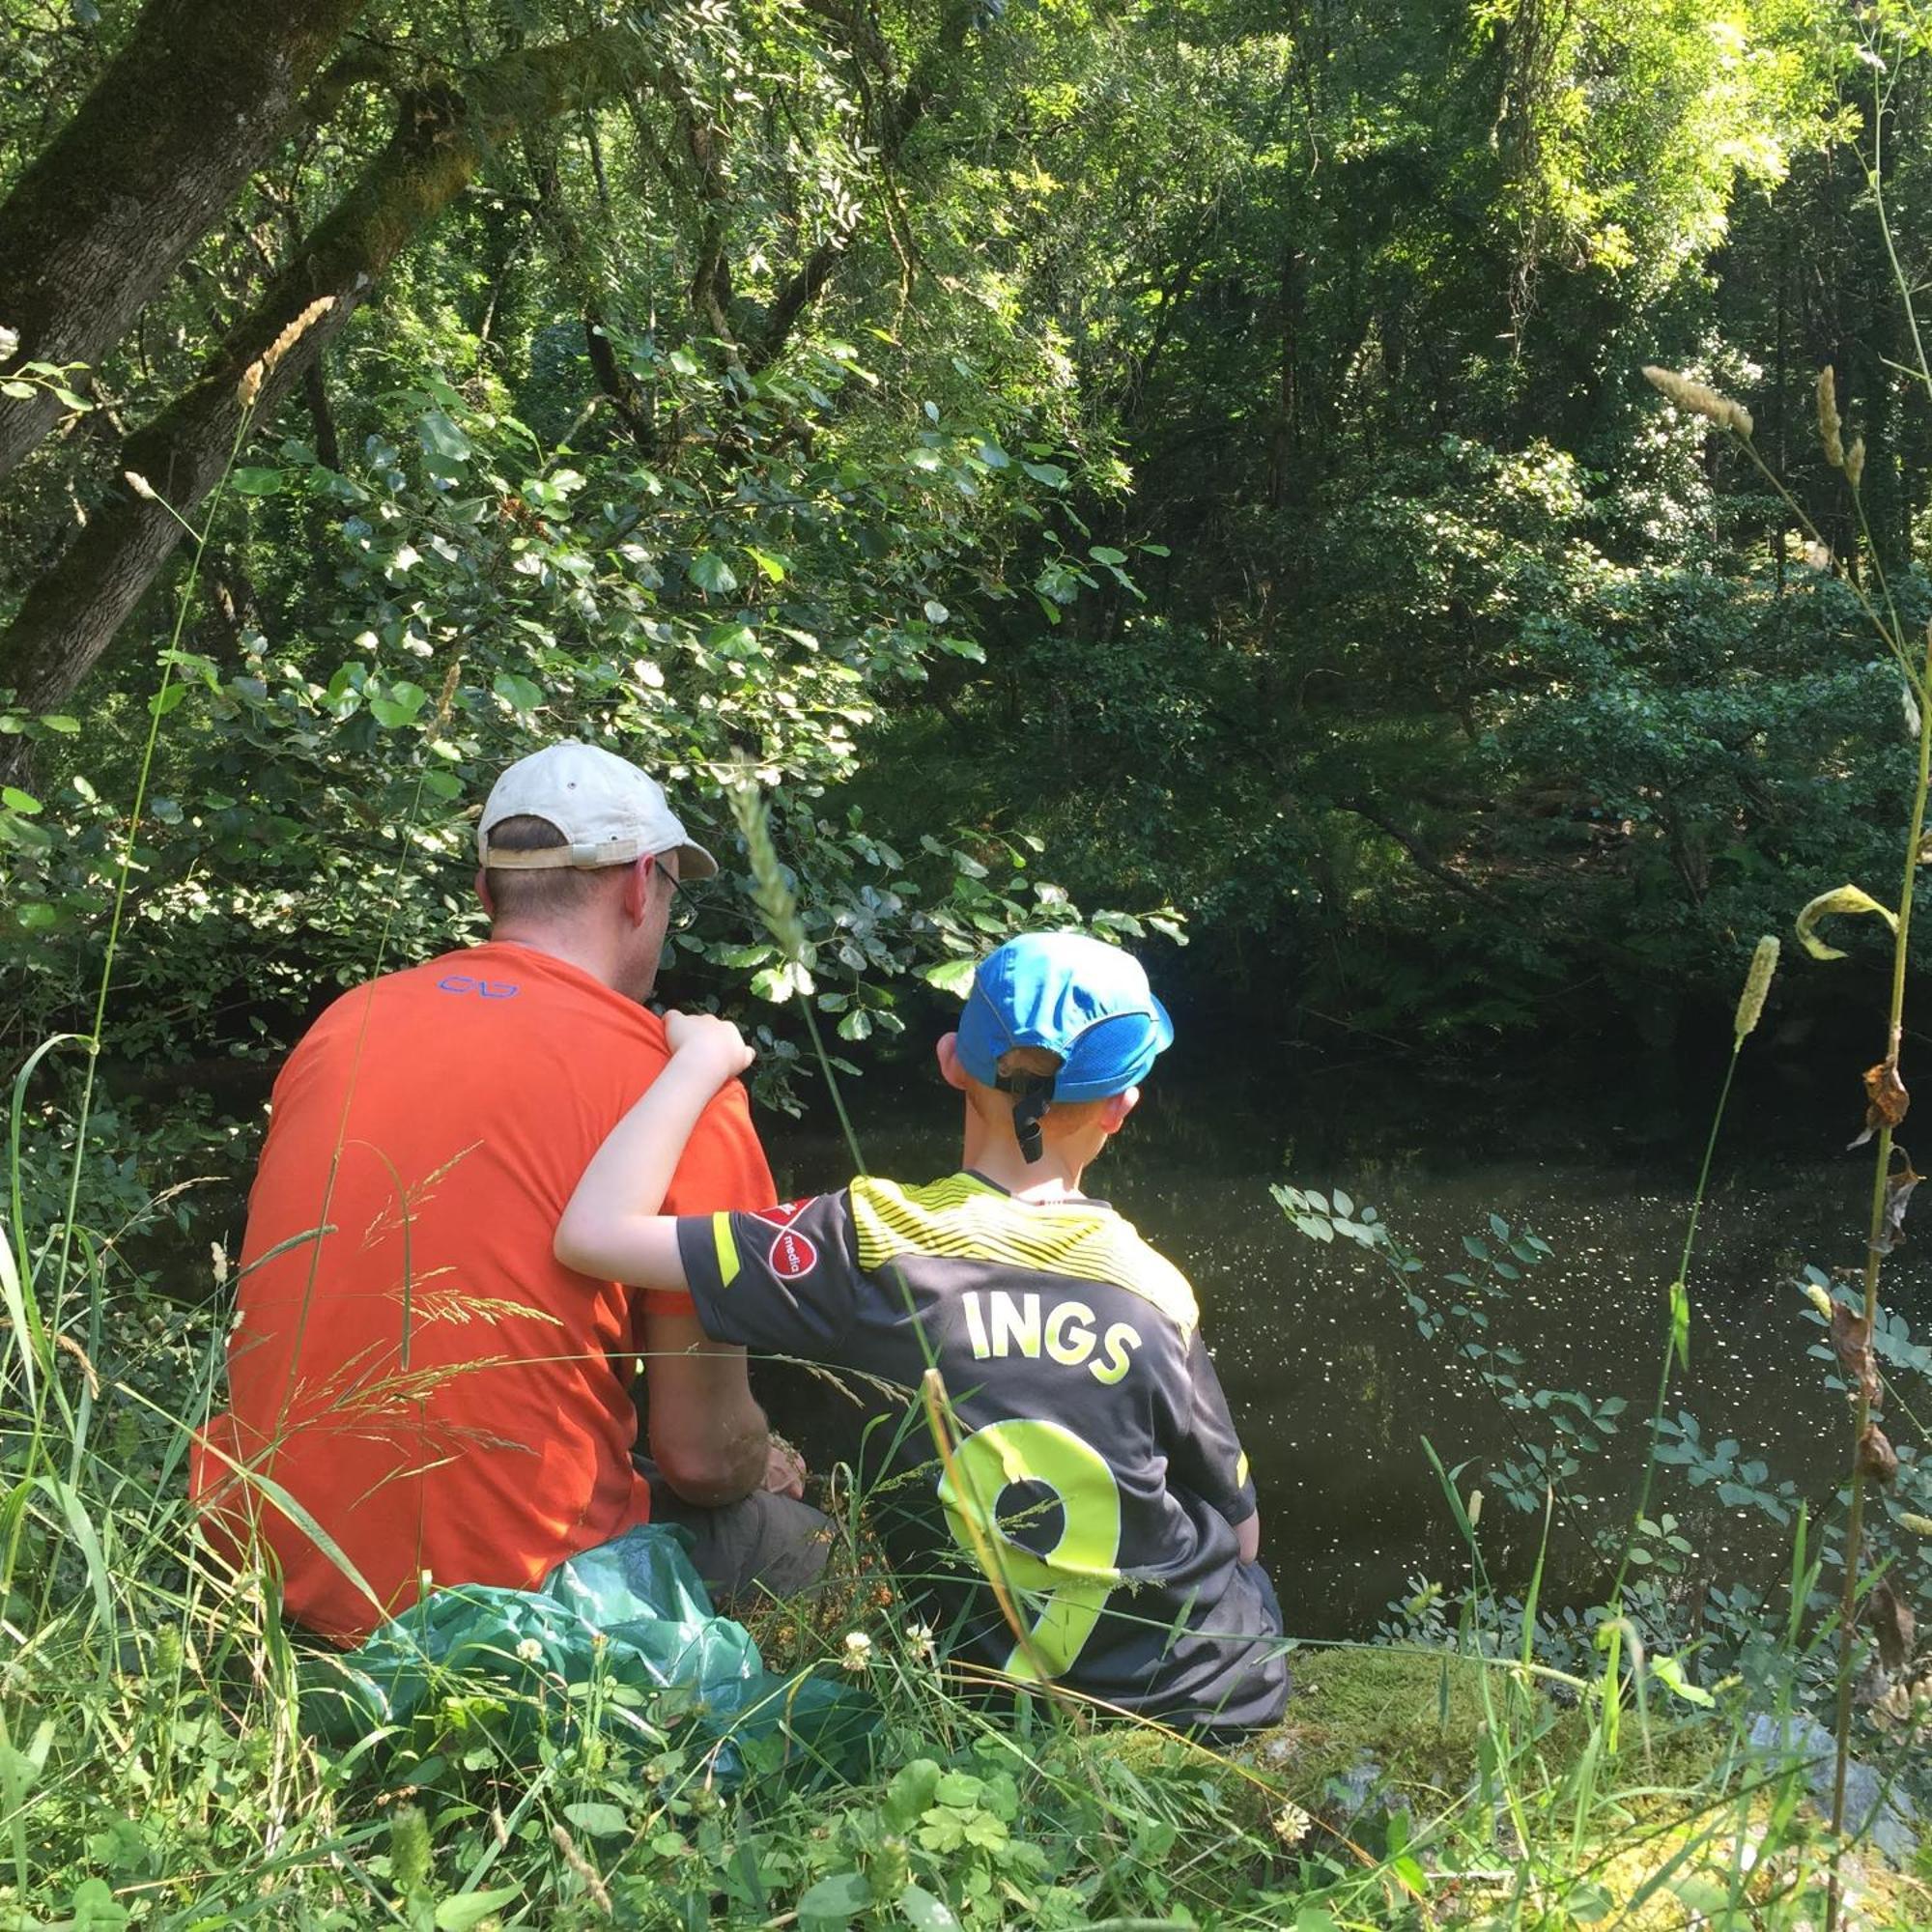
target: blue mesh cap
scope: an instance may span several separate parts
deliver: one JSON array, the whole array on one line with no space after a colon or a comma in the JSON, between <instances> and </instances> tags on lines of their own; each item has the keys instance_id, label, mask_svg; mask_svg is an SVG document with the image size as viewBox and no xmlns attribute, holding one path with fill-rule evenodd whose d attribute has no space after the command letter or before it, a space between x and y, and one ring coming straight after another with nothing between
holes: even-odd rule
<instances>
[{"instance_id":1,"label":"blue mesh cap","mask_svg":"<svg viewBox=\"0 0 1932 1932\"><path fill-rule=\"evenodd\" d=\"M1060 1056L1063 1063L1052 1089L1055 1101L1075 1102L1109 1097L1140 1082L1175 1037L1172 1023L1137 960L1118 948L1074 932L1022 935L996 950L978 968L957 1031L957 1053L967 1072L987 1087L996 1083L998 1059L1018 1045L1044 1048Z\"/></svg>"}]
</instances>

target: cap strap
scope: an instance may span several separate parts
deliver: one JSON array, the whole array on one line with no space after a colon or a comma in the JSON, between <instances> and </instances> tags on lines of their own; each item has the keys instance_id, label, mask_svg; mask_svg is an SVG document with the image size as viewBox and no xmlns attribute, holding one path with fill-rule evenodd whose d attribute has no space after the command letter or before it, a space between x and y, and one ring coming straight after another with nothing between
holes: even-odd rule
<instances>
[{"instance_id":1,"label":"cap strap","mask_svg":"<svg viewBox=\"0 0 1932 1932\"><path fill-rule=\"evenodd\" d=\"M644 856L648 848L636 839L556 845L533 850L498 851L486 845L483 863L487 868L525 870L566 868L590 869L613 865L632 863Z\"/></svg>"},{"instance_id":2,"label":"cap strap","mask_svg":"<svg viewBox=\"0 0 1932 1932\"><path fill-rule=\"evenodd\" d=\"M1012 1115L1015 1135L1024 1162L1035 1164L1042 1157L1043 1148L1040 1122L1052 1103L1056 1075L1016 1072L995 1078L995 1088L1015 1097Z\"/></svg>"}]
</instances>

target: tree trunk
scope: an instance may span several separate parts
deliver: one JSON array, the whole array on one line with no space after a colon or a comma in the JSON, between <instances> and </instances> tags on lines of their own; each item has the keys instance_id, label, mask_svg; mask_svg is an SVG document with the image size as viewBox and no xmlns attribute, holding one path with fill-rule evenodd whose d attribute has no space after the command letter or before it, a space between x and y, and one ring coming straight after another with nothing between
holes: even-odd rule
<instances>
[{"instance_id":1,"label":"tree trunk","mask_svg":"<svg viewBox=\"0 0 1932 1932\"><path fill-rule=\"evenodd\" d=\"M140 476L184 516L191 515L220 480L245 424L270 420L401 251L420 235L472 178L488 155L528 122L595 99L634 74L645 50L630 30L613 29L574 42L518 52L470 76L464 93L439 87L408 96L393 139L266 294L255 313L230 332L193 385L123 446L122 468ZM29 711L48 711L73 691L133 610L185 532L164 505L117 486L50 571L34 584L0 642L0 674ZM258 372L259 389L250 413L242 393L245 374Z\"/></svg>"},{"instance_id":2,"label":"tree trunk","mask_svg":"<svg viewBox=\"0 0 1932 1932\"><path fill-rule=\"evenodd\" d=\"M93 365L113 347L270 152L305 89L367 0L292 0L267 8L248 0L148 0L128 43L50 146L33 161L0 210L0 323L18 332L18 347L4 367L29 360ZM38 385L31 400L0 398L0 476L4 476L52 429L62 406Z\"/></svg>"}]
</instances>

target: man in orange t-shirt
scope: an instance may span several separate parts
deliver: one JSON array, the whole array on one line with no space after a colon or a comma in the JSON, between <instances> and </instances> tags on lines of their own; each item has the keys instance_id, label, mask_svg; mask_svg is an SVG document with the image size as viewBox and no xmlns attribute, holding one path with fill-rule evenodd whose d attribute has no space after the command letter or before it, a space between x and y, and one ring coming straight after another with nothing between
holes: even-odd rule
<instances>
[{"instance_id":1,"label":"man in orange t-shirt","mask_svg":"<svg viewBox=\"0 0 1932 1932\"><path fill-rule=\"evenodd\" d=\"M629 1379L641 1353L660 1508L696 1532L698 1571L729 1595L761 1585L784 1595L810 1581L824 1561L824 1520L798 1500L804 1468L769 1433L747 1381L744 1350L707 1342L686 1295L645 1294L567 1270L552 1255L556 1221L593 1152L668 1059L662 1020L645 1009L679 884L716 872L648 777L606 751L573 743L547 748L502 774L478 823L479 893L493 919L491 941L357 987L332 1004L299 1043L277 1080L240 1264L237 1322L228 1347L231 1404L197 1443L193 1484L213 1547L236 1557L256 1532L279 1567L287 1613L325 1635L351 1643L414 1601L423 1581L532 1587L561 1560L649 1520L653 1472L633 1461L638 1427ZM741 1085L730 1083L709 1106L675 1172L666 1212L755 1211L777 1198Z\"/></svg>"}]
</instances>

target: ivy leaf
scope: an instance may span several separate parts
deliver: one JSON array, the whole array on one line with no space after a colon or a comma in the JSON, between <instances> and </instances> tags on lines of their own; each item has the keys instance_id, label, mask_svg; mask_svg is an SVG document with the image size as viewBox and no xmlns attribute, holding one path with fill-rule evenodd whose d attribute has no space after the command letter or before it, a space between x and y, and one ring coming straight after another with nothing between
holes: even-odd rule
<instances>
[{"instance_id":1,"label":"ivy leaf","mask_svg":"<svg viewBox=\"0 0 1932 1932\"><path fill-rule=\"evenodd\" d=\"M724 559L712 552L700 552L693 558L690 570L691 579L702 590L708 593L725 594L737 588L738 580Z\"/></svg>"},{"instance_id":2,"label":"ivy leaf","mask_svg":"<svg viewBox=\"0 0 1932 1932\"><path fill-rule=\"evenodd\" d=\"M1895 934L1897 929L1896 914L1860 888L1849 884L1813 897L1803 909L1796 920L1797 935L1810 955L1823 961L1846 956L1842 950L1831 947L1815 936L1815 927L1824 917L1841 915L1875 915L1883 919Z\"/></svg>"}]
</instances>

